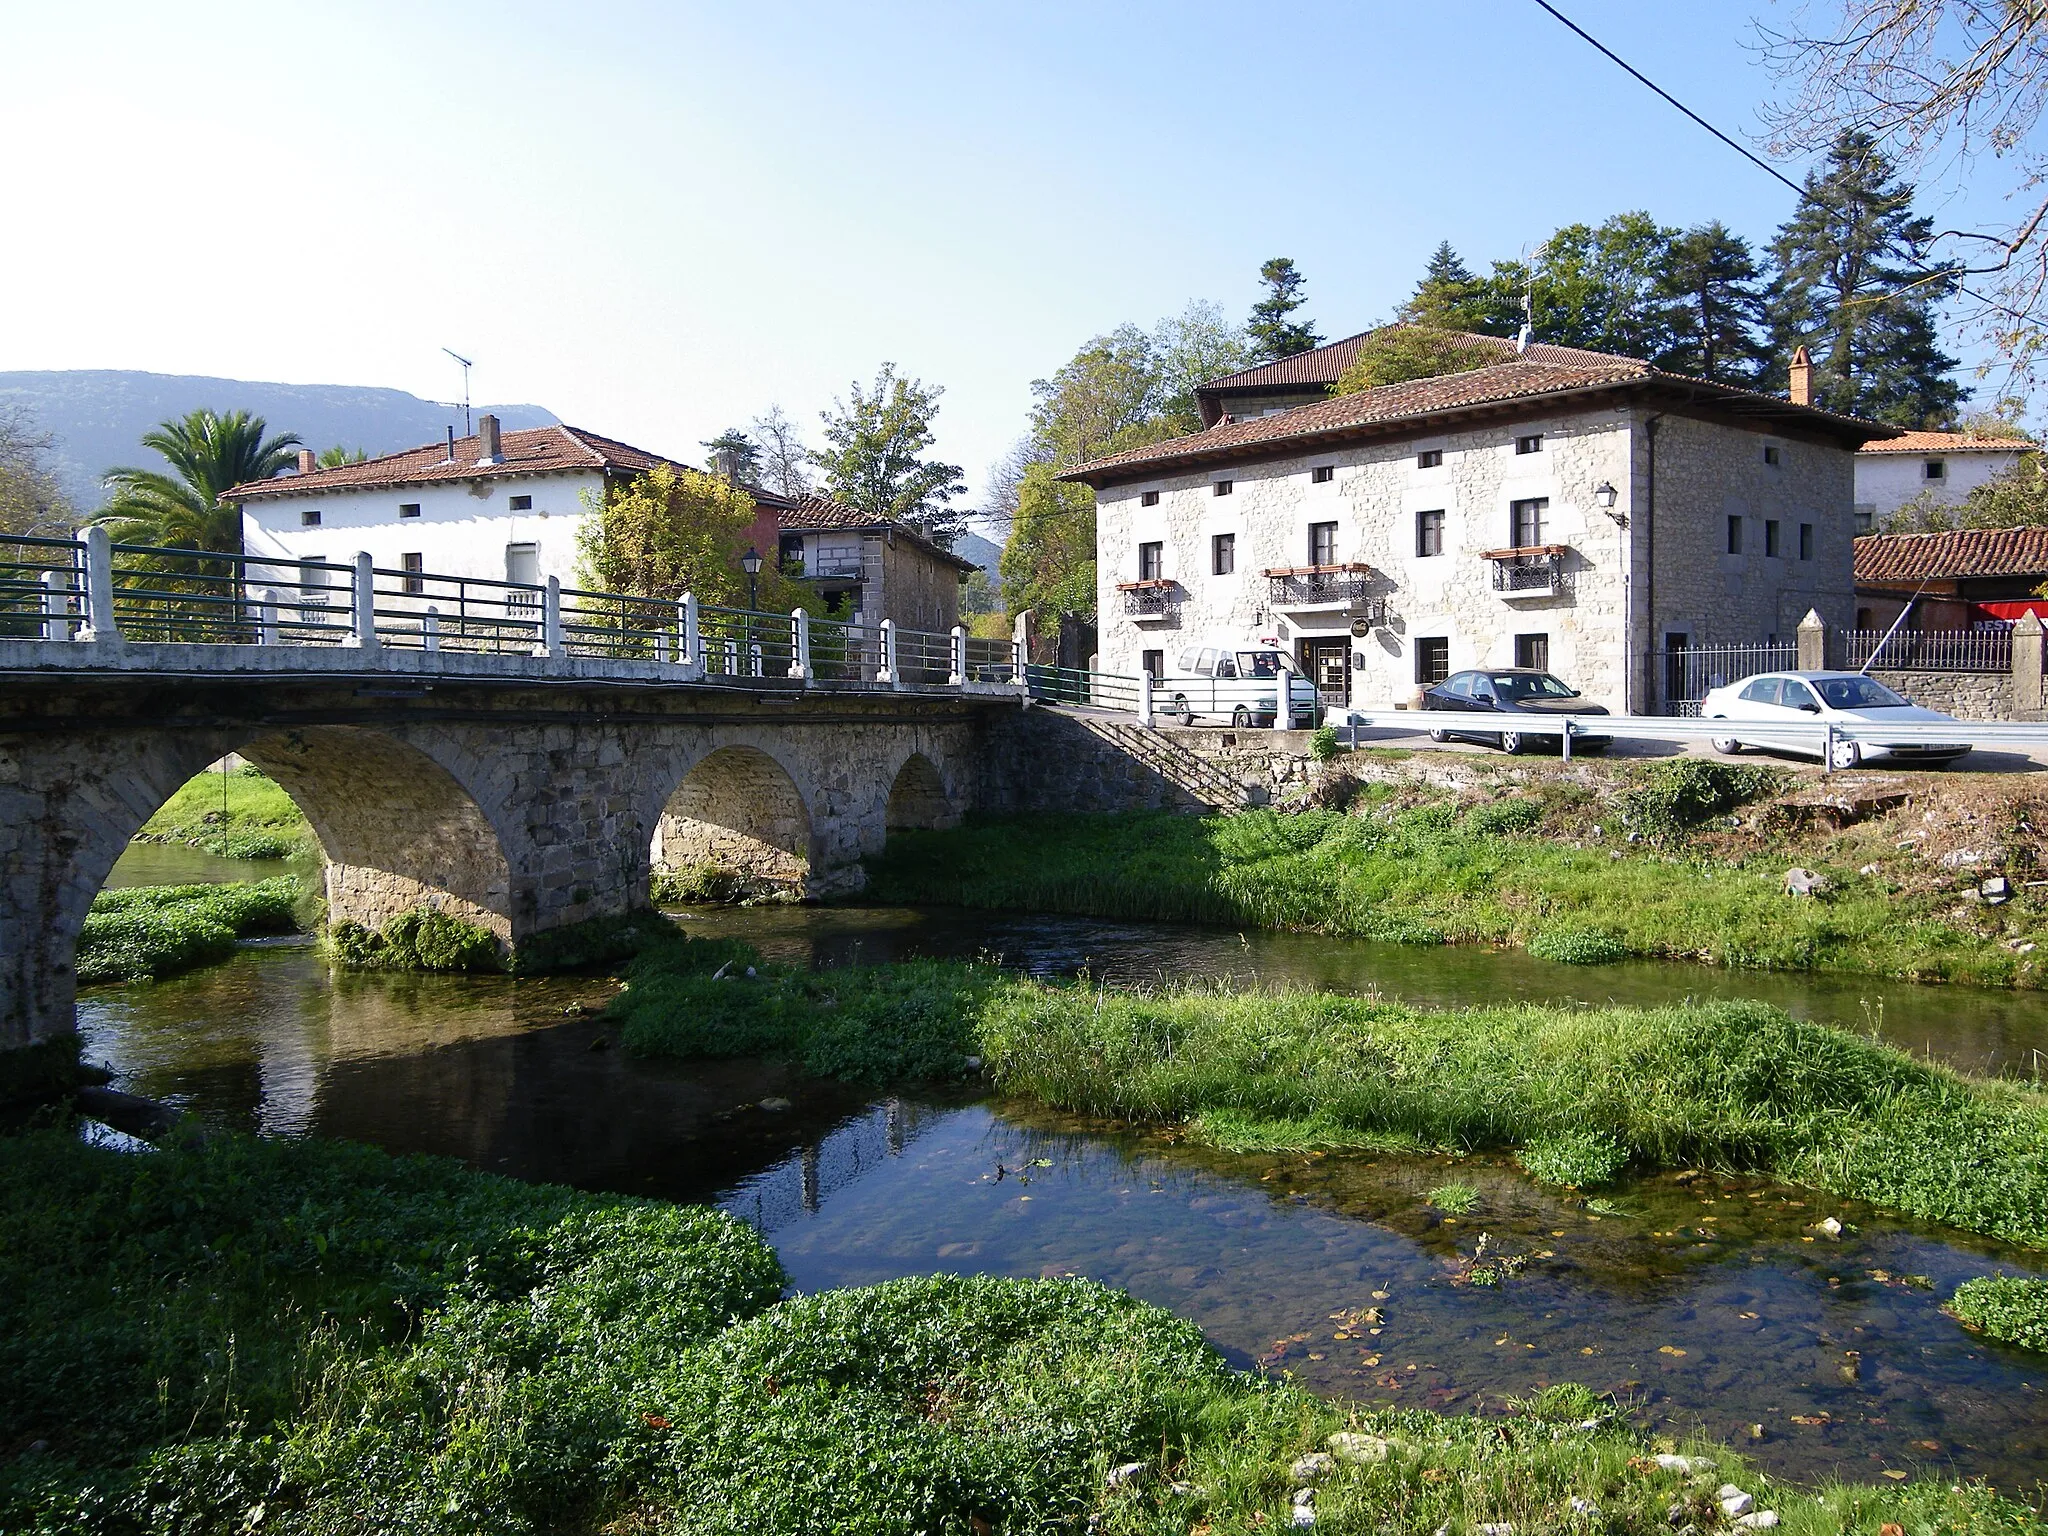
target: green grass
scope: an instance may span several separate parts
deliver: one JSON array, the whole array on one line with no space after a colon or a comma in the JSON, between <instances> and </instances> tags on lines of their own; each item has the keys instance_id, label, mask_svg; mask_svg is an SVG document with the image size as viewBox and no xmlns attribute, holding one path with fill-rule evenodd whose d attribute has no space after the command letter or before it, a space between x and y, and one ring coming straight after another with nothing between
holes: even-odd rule
<instances>
[{"instance_id":1,"label":"green grass","mask_svg":"<svg viewBox=\"0 0 2048 1536\"><path fill-rule=\"evenodd\" d=\"M809 973L762 965L754 980L736 974L732 946L676 940L643 953L611 1008L628 1050L679 1057L786 1054L815 1072L861 1080L953 1076L975 1054L999 1088L1084 1114L1181 1126L1235 1149L1364 1146L1516 1151L1535 1178L1563 1184L1600 1184L1631 1163L1647 1168L1708 1165L1756 1171L2031 1247L2048 1247L2048 1093L2016 1082L1969 1079L1872 1041L1744 1001L1645 1009L1538 1006L1438 1011L1316 992L1118 991L1014 977L983 967L933 962Z\"/></svg>"},{"instance_id":2,"label":"green grass","mask_svg":"<svg viewBox=\"0 0 2048 1536\"><path fill-rule=\"evenodd\" d=\"M1997 1276L1970 1280L1958 1288L1947 1309L1969 1326L1999 1340L2048 1353L2048 1278Z\"/></svg>"},{"instance_id":3,"label":"green grass","mask_svg":"<svg viewBox=\"0 0 2048 1536\"><path fill-rule=\"evenodd\" d=\"M76 973L80 984L160 978L225 958L243 936L300 932L301 887L295 877L279 876L259 882L130 888L100 892L82 926L77 948Z\"/></svg>"},{"instance_id":4,"label":"green grass","mask_svg":"<svg viewBox=\"0 0 2048 1536\"><path fill-rule=\"evenodd\" d=\"M1331 1443L1356 1456L1318 1480L1318 1531L1416 1536L1501 1520L1525 1528L1668 1536L1673 1500L1700 1507L1721 1479L1735 1478L1800 1536L1844 1536L1896 1520L1913 1532L2039 1532L2028 1511L1981 1486L1932 1477L1894 1487L1776 1486L1725 1450L1688 1446L1711 1461L1682 1474L1657 1468L1613 1403L1566 1384L1489 1419L1346 1412L1287 1385L1229 1371L1189 1322L1086 1281L932 1277L777 1301L784 1279L771 1251L738 1221L711 1211L525 1184L342 1144L227 1138L137 1156L98 1149L53 1131L0 1140L0 1529L32 1536L238 1533L743 1533L1101 1532L1103 1536L1285 1529L1300 1455ZM1569 1513L1574 1497L1598 1505L1593 1526ZM1135 1462L1140 1474L1112 1488L1106 1472Z\"/></svg>"},{"instance_id":5,"label":"green grass","mask_svg":"<svg viewBox=\"0 0 2048 1536\"><path fill-rule=\"evenodd\" d=\"M1478 1201L1478 1190L1470 1184L1453 1181L1436 1186L1424 1193L1426 1202L1439 1210L1455 1215L1462 1215L1474 1209Z\"/></svg>"},{"instance_id":6,"label":"green grass","mask_svg":"<svg viewBox=\"0 0 2048 1536\"><path fill-rule=\"evenodd\" d=\"M892 833L887 852L869 861L866 899L1283 929L1404 942L1510 945L1565 963L1592 964L1630 957L1676 958L1742 968L1837 971L2000 986L2044 984L2048 974L1993 934L1951 919L1937 896L1901 897L1850 869L1825 869L1831 888L1822 900L1783 895L1784 859L1760 856L1743 866L1687 857L1668 831L1726 801L1695 786L1658 779L1624 796L1644 841L1617 846L1616 837L1581 847L1535 828L1532 799L1503 800L1462 813L1448 802L1401 810L1366 793L1354 810L1258 811L1211 819L1159 814L984 820L951 831Z\"/></svg>"},{"instance_id":7,"label":"green grass","mask_svg":"<svg viewBox=\"0 0 2048 1536\"><path fill-rule=\"evenodd\" d=\"M138 840L187 844L217 856L235 858L286 858L308 847L313 837L301 811L280 786L250 765L228 774L202 773L186 783L152 816L138 835Z\"/></svg>"}]
</instances>

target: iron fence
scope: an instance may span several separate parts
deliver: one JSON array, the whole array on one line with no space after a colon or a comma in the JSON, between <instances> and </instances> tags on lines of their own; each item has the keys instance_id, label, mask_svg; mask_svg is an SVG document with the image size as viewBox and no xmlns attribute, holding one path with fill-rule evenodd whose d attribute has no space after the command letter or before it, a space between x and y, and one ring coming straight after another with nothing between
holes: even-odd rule
<instances>
[{"instance_id":1,"label":"iron fence","mask_svg":"<svg viewBox=\"0 0 2048 1536\"><path fill-rule=\"evenodd\" d=\"M1349 571L1316 571L1269 575L1267 579L1269 605L1276 607L1319 605L1327 606L1344 605L1356 608L1366 602L1368 573Z\"/></svg>"},{"instance_id":2,"label":"iron fence","mask_svg":"<svg viewBox=\"0 0 2048 1536\"><path fill-rule=\"evenodd\" d=\"M1661 653L1661 703L1666 716L1698 717L1706 693L1756 673L1796 669L1798 656L1796 644L1756 644L1669 648Z\"/></svg>"},{"instance_id":3,"label":"iron fence","mask_svg":"<svg viewBox=\"0 0 2048 1536\"><path fill-rule=\"evenodd\" d=\"M1554 552L1493 557L1492 587L1497 592L1532 596L1550 594L1564 590L1567 584L1567 574L1563 555Z\"/></svg>"},{"instance_id":4,"label":"iron fence","mask_svg":"<svg viewBox=\"0 0 2048 1536\"><path fill-rule=\"evenodd\" d=\"M1918 669L1963 672L1999 673L2012 670L2012 625L1999 623L1966 630L1944 631L1899 630L1888 637L1884 630L1841 630L1843 665L1851 669Z\"/></svg>"}]
</instances>

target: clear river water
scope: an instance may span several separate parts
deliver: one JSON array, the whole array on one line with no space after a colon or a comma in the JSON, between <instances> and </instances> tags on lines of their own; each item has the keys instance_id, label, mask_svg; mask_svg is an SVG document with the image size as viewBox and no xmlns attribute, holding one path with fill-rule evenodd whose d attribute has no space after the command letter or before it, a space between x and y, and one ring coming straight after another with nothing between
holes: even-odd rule
<instances>
[{"instance_id":1,"label":"clear river water","mask_svg":"<svg viewBox=\"0 0 2048 1536\"><path fill-rule=\"evenodd\" d=\"M120 1088L180 1104L210 1123L273 1134L341 1136L533 1180L722 1205L762 1230L800 1291L930 1272L1090 1276L1192 1317L1237 1365L1281 1371L1332 1397L1474 1412L1567 1378L1623 1395L1647 1426L1726 1438L1784 1476L1872 1478L1925 1467L2030 1490L2048 1466L2048 1358L1974 1338L1940 1310L1957 1283L1978 1274L2048 1271L2048 1257L1904 1221L1822 1195L1751 1180L1659 1175L1612 1190L1601 1209L1535 1186L1500 1158L1228 1155L1153 1133L962 1092L877 1097L770 1063L640 1061L613 1048L601 1014L610 981L334 974L307 942L262 941L211 968L155 984L87 989L78 1012L89 1055L114 1067ZM910 955L988 955L1041 973L1087 972L1120 982L1209 977L1368 991L1434 1004L1560 999L1649 1003L1708 996L1751 996L1980 1071L2028 1073L2048 1050L2048 996L1648 965L1569 969L1519 955L1043 916L845 907L683 910L689 931L746 938L773 959L821 966ZM158 847L136 847L115 871L122 884L253 877L270 869ZM1480 1239L1527 1264L1499 1285L1473 1281ZM1454 1179L1479 1191L1473 1210L1447 1217L1424 1193ZM1847 1224L1839 1239L1818 1230L1827 1215Z\"/></svg>"}]
</instances>

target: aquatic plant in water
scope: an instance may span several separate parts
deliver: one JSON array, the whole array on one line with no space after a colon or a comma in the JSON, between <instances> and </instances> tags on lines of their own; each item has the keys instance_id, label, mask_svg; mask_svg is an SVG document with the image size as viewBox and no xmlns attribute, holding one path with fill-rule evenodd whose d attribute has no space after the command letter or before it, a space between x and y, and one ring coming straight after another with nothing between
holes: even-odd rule
<instances>
[{"instance_id":1,"label":"aquatic plant in water","mask_svg":"<svg viewBox=\"0 0 2048 1536\"><path fill-rule=\"evenodd\" d=\"M1427 1203L1442 1211L1460 1215L1470 1212L1478 1204L1478 1191L1474 1186L1462 1182L1452 1181L1435 1186L1426 1192L1424 1197Z\"/></svg>"}]
</instances>

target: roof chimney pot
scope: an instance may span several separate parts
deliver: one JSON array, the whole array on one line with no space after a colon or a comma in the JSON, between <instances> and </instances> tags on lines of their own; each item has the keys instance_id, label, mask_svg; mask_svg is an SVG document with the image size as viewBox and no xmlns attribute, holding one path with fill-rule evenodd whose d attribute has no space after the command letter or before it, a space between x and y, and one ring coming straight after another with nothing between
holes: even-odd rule
<instances>
[{"instance_id":1,"label":"roof chimney pot","mask_svg":"<svg viewBox=\"0 0 2048 1536\"><path fill-rule=\"evenodd\" d=\"M1792 403L1803 406L1812 406L1812 364L1806 347L1802 345L1795 350L1789 368L1789 398Z\"/></svg>"},{"instance_id":2,"label":"roof chimney pot","mask_svg":"<svg viewBox=\"0 0 2048 1536\"><path fill-rule=\"evenodd\" d=\"M477 418L477 432L479 448L478 467L494 466L504 462L501 446L499 423L494 414L486 413Z\"/></svg>"},{"instance_id":3,"label":"roof chimney pot","mask_svg":"<svg viewBox=\"0 0 2048 1536\"><path fill-rule=\"evenodd\" d=\"M300 448L297 454L297 472L302 475L312 473L319 467L317 457L313 450L305 448Z\"/></svg>"}]
</instances>

